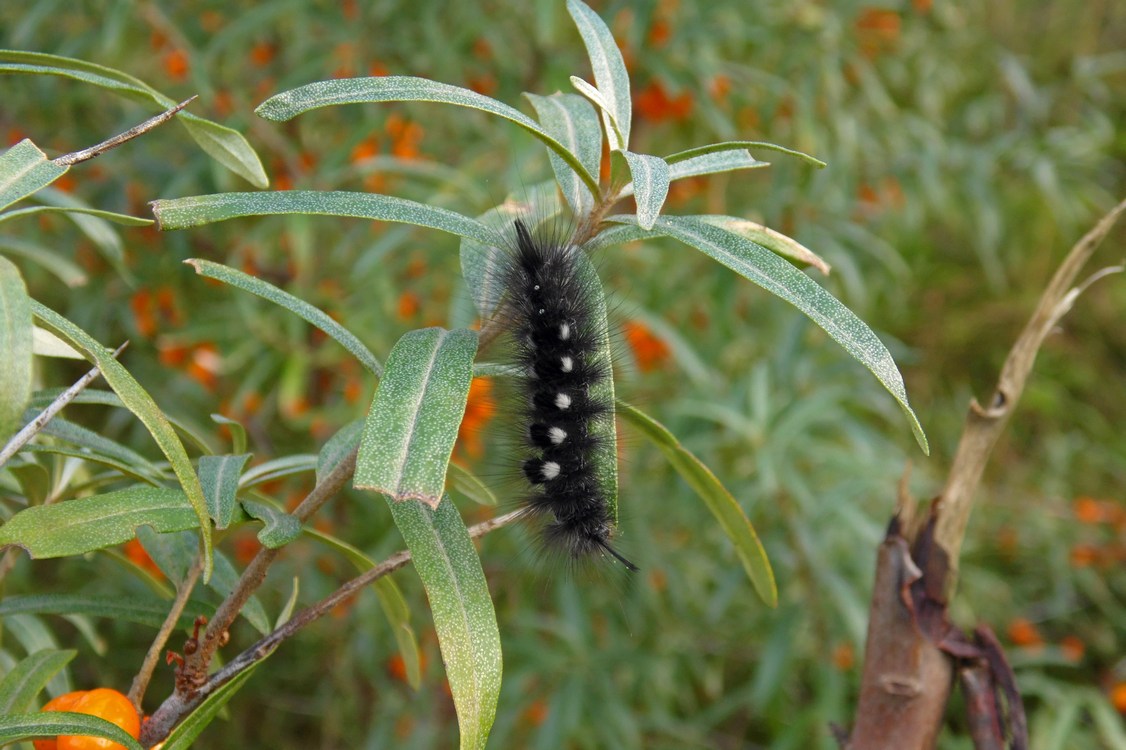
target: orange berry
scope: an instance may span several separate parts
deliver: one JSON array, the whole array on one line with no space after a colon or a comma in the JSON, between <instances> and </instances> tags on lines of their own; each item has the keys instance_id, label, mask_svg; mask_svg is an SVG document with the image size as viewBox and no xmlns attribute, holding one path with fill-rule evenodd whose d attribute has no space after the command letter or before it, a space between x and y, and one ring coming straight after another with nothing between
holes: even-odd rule
<instances>
[{"instance_id":1,"label":"orange berry","mask_svg":"<svg viewBox=\"0 0 1126 750\"><path fill-rule=\"evenodd\" d=\"M118 726L135 739L140 735L140 718L133 704L124 694L110 688L97 688L89 691L77 691L65 694L50 701L43 707L42 711L70 711L100 717ZM121 744L100 737L61 735L55 739L34 740L35 750L126 750Z\"/></svg>"},{"instance_id":2,"label":"orange berry","mask_svg":"<svg viewBox=\"0 0 1126 750\"><path fill-rule=\"evenodd\" d=\"M1038 646L1043 643L1043 639L1035 625L1025 618L1016 618L1009 624L1008 631L1009 638L1014 645L1027 647Z\"/></svg>"},{"instance_id":3,"label":"orange berry","mask_svg":"<svg viewBox=\"0 0 1126 750\"><path fill-rule=\"evenodd\" d=\"M1112 688L1110 695L1111 701L1117 711L1126 715L1126 681L1115 684Z\"/></svg>"}]
</instances>

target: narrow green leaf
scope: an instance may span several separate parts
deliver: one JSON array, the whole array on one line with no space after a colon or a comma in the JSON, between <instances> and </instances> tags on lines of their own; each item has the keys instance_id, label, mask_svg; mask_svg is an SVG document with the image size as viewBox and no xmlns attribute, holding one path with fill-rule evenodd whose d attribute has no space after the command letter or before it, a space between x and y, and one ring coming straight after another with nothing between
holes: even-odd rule
<instances>
[{"instance_id":1,"label":"narrow green leaf","mask_svg":"<svg viewBox=\"0 0 1126 750\"><path fill-rule=\"evenodd\" d=\"M450 462L447 479L450 489L467 497L476 503L488 506L494 506L498 504L497 498L485 483L468 469L455 462Z\"/></svg>"},{"instance_id":2,"label":"narrow green leaf","mask_svg":"<svg viewBox=\"0 0 1126 750\"><path fill-rule=\"evenodd\" d=\"M704 502L733 544L746 572L760 598L771 607L777 607L777 588L771 565L757 534L739 505L706 465L687 449L662 424L643 412L619 400L616 412L636 427L662 451L669 463L681 476Z\"/></svg>"},{"instance_id":3,"label":"narrow green leaf","mask_svg":"<svg viewBox=\"0 0 1126 750\"><path fill-rule=\"evenodd\" d=\"M415 570L419 573L427 593L460 727L460 749L465 750L484 748L494 719L501 684L502 664L500 640L495 613L479 558L464 523L447 495L434 510L421 503L387 501L395 521L411 553Z\"/></svg>"},{"instance_id":4,"label":"narrow green leaf","mask_svg":"<svg viewBox=\"0 0 1126 750\"><path fill-rule=\"evenodd\" d=\"M214 279L256 295L287 309L314 326L342 345L364 365L377 376L381 374L382 366L372 352L353 334L321 310L265 281L224 265L206 260L191 259L184 261L201 276Z\"/></svg>"},{"instance_id":5,"label":"narrow green leaf","mask_svg":"<svg viewBox=\"0 0 1126 750\"><path fill-rule=\"evenodd\" d=\"M31 307L25 284L18 268L0 255L0 445L5 442L21 427L21 418L31 396L33 347L33 332Z\"/></svg>"},{"instance_id":6,"label":"narrow green leaf","mask_svg":"<svg viewBox=\"0 0 1126 750\"><path fill-rule=\"evenodd\" d=\"M363 430L364 420L358 419L347 424L334 434L324 445L318 455L316 473L316 481L319 482L336 468L345 457L358 447Z\"/></svg>"},{"instance_id":7,"label":"narrow green leaf","mask_svg":"<svg viewBox=\"0 0 1126 750\"><path fill-rule=\"evenodd\" d=\"M11 595L0 601L0 617L7 617L16 614L55 614L60 615L81 614L134 623L159 629L167 616L168 603L155 599L144 599L121 596L88 596L64 594ZM196 616L205 613L198 604L191 602L177 622L179 627L190 628Z\"/></svg>"},{"instance_id":8,"label":"narrow green leaf","mask_svg":"<svg viewBox=\"0 0 1126 750\"><path fill-rule=\"evenodd\" d=\"M81 60L42 53L0 49L0 73L53 75L80 81L103 88L135 101L156 104L160 110L167 110L178 103L136 78L117 70ZM188 129L188 133L206 153L228 169L261 189L270 184L257 154L243 136L236 131L182 110L174 118Z\"/></svg>"},{"instance_id":9,"label":"narrow green leaf","mask_svg":"<svg viewBox=\"0 0 1126 750\"><path fill-rule=\"evenodd\" d=\"M74 650L62 650L44 649L31 654L22 660L5 675L0 685L0 716L23 712L31 708L37 696L52 678L66 666L78 653Z\"/></svg>"},{"instance_id":10,"label":"narrow green leaf","mask_svg":"<svg viewBox=\"0 0 1126 750\"><path fill-rule=\"evenodd\" d=\"M637 205L637 219L640 226L647 230L652 229L667 196L670 178L669 166L659 157L622 151L629 167Z\"/></svg>"},{"instance_id":11,"label":"narrow green leaf","mask_svg":"<svg viewBox=\"0 0 1126 750\"><path fill-rule=\"evenodd\" d=\"M871 329L846 307L802 272L764 247L743 237L693 217L665 217L657 219L656 230L698 249L753 282L794 305L843 346L847 352L869 369L896 400L907 417L917 441L925 454L929 454L929 446L924 432L908 401L901 374L887 349ZM635 218L615 215L611 221L634 222Z\"/></svg>"},{"instance_id":12,"label":"narrow green leaf","mask_svg":"<svg viewBox=\"0 0 1126 750\"><path fill-rule=\"evenodd\" d=\"M58 250L41 245L8 235L0 236L0 250L12 256L18 256L31 262L35 263L53 275L66 286L72 288L84 285L88 280L85 271L74 262L60 254Z\"/></svg>"},{"instance_id":13,"label":"narrow green leaf","mask_svg":"<svg viewBox=\"0 0 1126 750\"><path fill-rule=\"evenodd\" d=\"M54 311L33 300L33 313L40 323L84 353L90 361L97 365L105 380L148 430L169 461L198 519L205 555L204 578L205 582L210 578L212 548L210 523L205 499L200 483L183 446L172 426L151 397L124 367L112 355L111 351L103 347L84 331Z\"/></svg>"},{"instance_id":14,"label":"narrow green leaf","mask_svg":"<svg viewBox=\"0 0 1126 750\"><path fill-rule=\"evenodd\" d=\"M245 684L265 659L272 655L272 651L254 665L244 670L210 695L193 711L178 724L161 745L161 750L187 750L230 700Z\"/></svg>"},{"instance_id":15,"label":"narrow green leaf","mask_svg":"<svg viewBox=\"0 0 1126 750\"><path fill-rule=\"evenodd\" d=\"M770 163L758 161L746 151L731 151L703 155L668 165L670 181L691 177L725 172L743 169L751 169L768 167ZM628 183L619 193L620 197L626 197L633 194L634 190L633 183Z\"/></svg>"},{"instance_id":16,"label":"narrow green leaf","mask_svg":"<svg viewBox=\"0 0 1126 750\"><path fill-rule=\"evenodd\" d=\"M37 356L83 360L85 358L82 354L50 332L37 326L33 326L32 333L33 353Z\"/></svg>"},{"instance_id":17,"label":"narrow green leaf","mask_svg":"<svg viewBox=\"0 0 1126 750\"><path fill-rule=\"evenodd\" d=\"M771 250L799 262L814 266L827 276L831 270L830 265L819 256L793 239L766 226L735 217L719 215L700 215L695 218L742 236Z\"/></svg>"},{"instance_id":18,"label":"narrow green leaf","mask_svg":"<svg viewBox=\"0 0 1126 750\"><path fill-rule=\"evenodd\" d=\"M46 155L33 143L28 139L24 139L0 155L0 210L33 193L50 184L67 172L67 167L58 165L47 159Z\"/></svg>"},{"instance_id":19,"label":"narrow green leaf","mask_svg":"<svg viewBox=\"0 0 1126 750\"><path fill-rule=\"evenodd\" d=\"M101 255L126 279L132 278L124 262L124 243L118 231L108 221L98 216L92 215L86 210L92 208L76 196L51 188L46 188L35 194L35 200L48 206L61 209L75 209L75 211L65 211L61 215L72 223L88 238L93 242Z\"/></svg>"},{"instance_id":20,"label":"narrow green leaf","mask_svg":"<svg viewBox=\"0 0 1126 750\"><path fill-rule=\"evenodd\" d=\"M631 127L632 104L628 74L620 51L609 29L599 16L581 0L568 0L567 8L582 38L590 59L595 82L607 106L603 118L612 118L621 137L621 144L611 144L612 149L624 150L628 147Z\"/></svg>"},{"instance_id":21,"label":"narrow green leaf","mask_svg":"<svg viewBox=\"0 0 1126 750\"><path fill-rule=\"evenodd\" d=\"M436 507L443 495L446 471L465 408L478 341L476 332L464 329L449 331L437 327L408 332L396 344L389 356L386 370L375 395L361 441L354 481L354 487L380 492L397 501L415 499Z\"/></svg>"},{"instance_id":22,"label":"narrow green leaf","mask_svg":"<svg viewBox=\"0 0 1126 750\"><path fill-rule=\"evenodd\" d=\"M153 224L153 220L93 208L75 207L41 206L36 206L9 211L0 215L0 223L21 216L45 213L62 213L91 215L118 224L128 226L145 226Z\"/></svg>"},{"instance_id":23,"label":"narrow green leaf","mask_svg":"<svg viewBox=\"0 0 1126 750\"><path fill-rule=\"evenodd\" d=\"M207 501L208 509L217 529L222 530L227 528L231 521L236 503L240 475L251 455L247 454L199 457L198 472L203 491Z\"/></svg>"},{"instance_id":24,"label":"narrow green leaf","mask_svg":"<svg viewBox=\"0 0 1126 750\"><path fill-rule=\"evenodd\" d=\"M612 152L622 152L625 148L626 140L618 126L617 122L613 117L610 106L606 99L596 87L580 77L576 76L570 76L570 81L575 89L596 107L602 118L603 127L607 135L607 141Z\"/></svg>"},{"instance_id":25,"label":"narrow green leaf","mask_svg":"<svg viewBox=\"0 0 1126 750\"><path fill-rule=\"evenodd\" d=\"M395 101L419 101L443 103L480 110L512 121L543 142L574 170L594 193L598 190L597 182L570 151L533 120L517 110L494 99L463 88L422 78L407 76L383 76L366 78L337 79L311 83L273 96L258 106L255 111L259 116L272 121L285 121L305 112L322 107L346 104L373 103Z\"/></svg>"},{"instance_id":26,"label":"narrow green leaf","mask_svg":"<svg viewBox=\"0 0 1126 750\"><path fill-rule=\"evenodd\" d=\"M304 214L351 217L412 224L436 229L460 236L469 237L488 242L495 239L487 229L472 219L448 210L392 196L342 191L305 191L294 190L262 193L225 193L155 201L151 205L161 231L180 229L248 216L288 214Z\"/></svg>"},{"instance_id":27,"label":"narrow green leaf","mask_svg":"<svg viewBox=\"0 0 1126 750\"><path fill-rule=\"evenodd\" d=\"M402 592L391 576L384 576L376 580L373 585L382 610L394 633L399 651L403 658L408 684L417 691L421 683L421 666L417 638L410 622L410 611ZM305 535L324 543L347 557L361 573L375 567L376 563L356 547L336 537L312 528L305 528Z\"/></svg>"},{"instance_id":28,"label":"narrow green leaf","mask_svg":"<svg viewBox=\"0 0 1126 750\"><path fill-rule=\"evenodd\" d=\"M299 598L300 588L300 576L294 576L292 580L292 586L290 595L283 606L273 627L276 629L281 627L290 620L296 607Z\"/></svg>"},{"instance_id":29,"label":"narrow green leaf","mask_svg":"<svg viewBox=\"0 0 1126 750\"><path fill-rule=\"evenodd\" d=\"M600 166L602 135L597 113L585 99L578 95L558 93L546 97L528 93L524 94L534 108L542 126L554 137L576 156L590 174L598 175ZM596 197L583 180L559 155L549 149L549 157L553 170L564 196L576 217L586 217L592 212Z\"/></svg>"},{"instance_id":30,"label":"narrow green leaf","mask_svg":"<svg viewBox=\"0 0 1126 750\"><path fill-rule=\"evenodd\" d=\"M132 474L143 477L145 481L154 484L165 476L163 472L138 453L123 445L57 416L44 426L41 433L67 442L89 451L91 460L96 460L101 457L109 458L127 466ZM25 413L25 420L30 421L31 415Z\"/></svg>"},{"instance_id":31,"label":"narrow green leaf","mask_svg":"<svg viewBox=\"0 0 1126 750\"><path fill-rule=\"evenodd\" d=\"M264 526L257 536L258 540L266 547L272 549L281 547L291 542L300 536L302 532L302 525L296 517L281 510L270 504L249 499L243 499L241 504L246 513L258 520L263 522Z\"/></svg>"},{"instance_id":32,"label":"narrow green leaf","mask_svg":"<svg viewBox=\"0 0 1126 750\"><path fill-rule=\"evenodd\" d=\"M247 445L247 436L245 427L238 421L224 416L220 414L211 414L210 417L214 423L227 427L230 430L232 438L232 449L235 454L245 453Z\"/></svg>"},{"instance_id":33,"label":"narrow green leaf","mask_svg":"<svg viewBox=\"0 0 1126 750\"><path fill-rule=\"evenodd\" d=\"M59 735L103 737L123 745L132 750L144 750L138 742L118 726L100 717L72 712L59 712L52 711L44 713L18 714L0 716L0 745L37 737L47 737Z\"/></svg>"},{"instance_id":34,"label":"narrow green leaf","mask_svg":"<svg viewBox=\"0 0 1126 750\"><path fill-rule=\"evenodd\" d=\"M781 153L796 157L817 168L824 168L828 164L816 158L805 153L767 142L747 141L728 141L684 150L665 157L666 162L671 165L705 155L729 151L763 150Z\"/></svg>"},{"instance_id":35,"label":"narrow green leaf","mask_svg":"<svg viewBox=\"0 0 1126 750\"><path fill-rule=\"evenodd\" d=\"M17 545L26 550L31 557L37 559L75 555L123 543L133 538L138 526L147 525L159 533L198 528L199 521L182 490L140 486L105 494L43 506L33 506L20 511L0 527L0 546Z\"/></svg>"},{"instance_id":36,"label":"narrow green leaf","mask_svg":"<svg viewBox=\"0 0 1126 750\"><path fill-rule=\"evenodd\" d=\"M309 471L315 471L317 463L317 456L305 454L296 454L265 462L249 469L240 478L239 485L241 489L247 489L271 480Z\"/></svg>"}]
</instances>

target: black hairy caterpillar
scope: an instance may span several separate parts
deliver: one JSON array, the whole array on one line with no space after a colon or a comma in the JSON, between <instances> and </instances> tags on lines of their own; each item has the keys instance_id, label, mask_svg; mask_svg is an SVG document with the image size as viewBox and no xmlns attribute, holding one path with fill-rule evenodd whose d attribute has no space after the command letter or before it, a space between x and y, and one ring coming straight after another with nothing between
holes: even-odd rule
<instances>
[{"instance_id":1,"label":"black hairy caterpillar","mask_svg":"<svg viewBox=\"0 0 1126 750\"><path fill-rule=\"evenodd\" d=\"M570 243L534 238L523 220L515 220L515 249L502 274L506 298L504 313L511 331L516 361L523 373L525 438L533 454L523 464L523 474L534 487L526 501L528 514L547 519L543 531L546 546L579 561L596 554L609 554L633 572L639 569L609 545L616 521L602 478L598 474L598 457L613 438L614 407L611 389L601 387L612 379L612 363L597 354L606 334L605 316L596 310L597 299L580 269L581 249ZM610 430L601 429L608 419Z\"/></svg>"}]
</instances>

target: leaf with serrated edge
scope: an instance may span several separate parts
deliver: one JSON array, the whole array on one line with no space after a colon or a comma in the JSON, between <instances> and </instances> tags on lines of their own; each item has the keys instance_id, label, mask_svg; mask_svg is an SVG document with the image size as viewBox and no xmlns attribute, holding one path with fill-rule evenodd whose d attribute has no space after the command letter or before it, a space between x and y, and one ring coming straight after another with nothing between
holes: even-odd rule
<instances>
[{"instance_id":1,"label":"leaf with serrated edge","mask_svg":"<svg viewBox=\"0 0 1126 750\"><path fill-rule=\"evenodd\" d=\"M210 524L206 501L198 478L180 440L172 426L151 397L122 365L103 347L84 331L57 313L33 300L33 313L40 323L84 353L88 359L98 366L105 380L118 395L129 410L135 414L145 426L169 461L199 520L200 531L204 546L205 561L203 578L205 582L210 579L212 547Z\"/></svg>"},{"instance_id":2,"label":"leaf with serrated edge","mask_svg":"<svg viewBox=\"0 0 1126 750\"><path fill-rule=\"evenodd\" d=\"M52 183L66 172L67 168L48 160L45 154L29 139L24 139L0 155L0 210Z\"/></svg>"},{"instance_id":3,"label":"leaf with serrated edge","mask_svg":"<svg viewBox=\"0 0 1126 750\"><path fill-rule=\"evenodd\" d=\"M769 560L756 532L736 501L708 468L693 454L685 448L668 429L648 415L629 405L618 401L617 413L636 427L659 448L673 467L704 502L733 544L746 572L760 598L771 607L777 607L777 590L774 576Z\"/></svg>"},{"instance_id":4,"label":"leaf with serrated edge","mask_svg":"<svg viewBox=\"0 0 1126 750\"><path fill-rule=\"evenodd\" d=\"M320 330L343 346L371 371L378 376L382 370L382 366L372 352L353 334L321 310L263 280L221 264L199 259L189 259L183 262L191 266L200 276L217 280L261 297L288 310Z\"/></svg>"},{"instance_id":5,"label":"leaf with serrated edge","mask_svg":"<svg viewBox=\"0 0 1126 750\"><path fill-rule=\"evenodd\" d=\"M548 97L524 93L535 110L542 126L574 154L591 174L598 174L600 164L602 136L597 113L586 100L578 95L556 93ZM548 151L553 171L567 201L576 217L586 217L592 210L596 196L570 166L555 153Z\"/></svg>"},{"instance_id":6,"label":"leaf with serrated edge","mask_svg":"<svg viewBox=\"0 0 1126 750\"><path fill-rule=\"evenodd\" d=\"M628 164L636 197L638 223L644 229L652 229L667 196L670 178L669 166L660 157L621 151Z\"/></svg>"},{"instance_id":7,"label":"leaf with serrated edge","mask_svg":"<svg viewBox=\"0 0 1126 750\"><path fill-rule=\"evenodd\" d=\"M629 77L620 51L608 27L595 12L580 0L568 0L567 8L582 38L590 60L596 85L606 104L605 115L612 118L621 137L621 143L611 148L626 149L630 139L632 106Z\"/></svg>"},{"instance_id":8,"label":"leaf with serrated edge","mask_svg":"<svg viewBox=\"0 0 1126 750\"><path fill-rule=\"evenodd\" d=\"M25 283L17 267L4 257L0 256L0 444L4 443L20 427L21 417L31 397L33 348L33 331L31 307Z\"/></svg>"},{"instance_id":9,"label":"leaf with serrated edge","mask_svg":"<svg viewBox=\"0 0 1126 750\"><path fill-rule=\"evenodd\" d=\"M536 137L569 164L593 192L598 190L597 181L573 154L533 120L517 110L501 102L468 89L413 76L383 76L366 78L337 79L312 83L272 96L254 110L260 116L273 121L285 121L313 109L334 105L402 101L417 101L443 103L476 109L510 120Z\"/></svg>"},{"instance_id":10,"label":"leaf with serrated edge","mask_svg":"<svg viewBox=\"0 0 1126 750\"><path fill-rule=\"evenodd\" d=\"M44 649L29 655L13 667L4 677L0 685L0 715L5 715L22 712L31 707L36 697L56 673L60 672L78 653L73 650L62 650Z\"/></svg>"},{"instance_id":11,"label":"leaf with serrated edge","mask_svg":"<svg viewBox=\"0 0 1126 750\"><path fill-rule=\"evenodd\" d=\"M394 519L412 555L413 566L422 580L427 593L446 671L459 722L461 750L478 750L485 747L495 715L502 675L501 647L495 612L478 555L462 519L446 495L435 510L415 502L399 503L387 499Z\"/></svg>"},{"instance_id":12,"label":"leaf with serrated edge","mask_svg":"<svg viewBox=\"0 0 1126 750\"><path fill-rule=\"evenodd\" d=\"M132 488L50 505L33 506L20 511L0 528L0 546L16 545L25 549L32 558L39 559L76 555L123 543L133 538L138 526L147 525L160 533L198 528L199 521L183 492L175 489L140 486Z\"/></svg>"},{"instance_id":13,"label":"leaf with serrated edge","mask_svg":"<svg viewBox=\"0 0 1126 750\"><path fill-rule=\"evenodd\" d=\"M225 529L230 524L234 510L240 475L246 463L251 458L250 454L199 457L198 472L211 516L218 530Z\"/></svg>"},{"instance_id":14,"label":"leaf with serrated edge","mask_svg":"<svg viewBox=\"0 0 1126 750\"><path fill-rule=\"evenodd\" d=\"M741 236L692 217L665 217L657 219L655 230L703 252L744 277L794 305L843 346L849 354L870 370L896 400L907 417L916 439L924 453L929 455L929 446L921 425L909 404L901 374L887 349L871 329L845 306L801 271L766 248ZM636 217L619 215L608 220L625 223L636 222Z\"/></svg>"},{"instance_id":15,"label":"leaf with serrated edge","mask_svg":"<svg viewBox=\"0 0 1126 750\"><path fill-rule=\"evenodd\" d=\"M61 735L103 737L126 746L131 750L143 750L142 746L132 737L116 725L100 717L80 713L51 711L39 713L0 716L0 746L25 739Z\"/></svg>"},{"instance_id":16,"label":"leaf with serrated edge","mask_svg":"<svg viewBox=\"0 0 1126 750\"><path fill-rule=\"evenodd\" d=\"M466 329L447 330L432 328L408 332L395 344L366 421L358 455L354 487L382 492L397 501L420 500L435 508L443 495L446 470L464 413L477 346L477 333Z\"/></svg>"}]
</instances>

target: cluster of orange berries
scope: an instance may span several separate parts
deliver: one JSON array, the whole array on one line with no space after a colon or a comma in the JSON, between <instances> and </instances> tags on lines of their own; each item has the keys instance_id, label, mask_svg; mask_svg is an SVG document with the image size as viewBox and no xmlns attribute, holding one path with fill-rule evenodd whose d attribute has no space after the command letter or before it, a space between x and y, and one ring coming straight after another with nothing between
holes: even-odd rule
<instances>
[{"instance_id":1,"label":"cluster of orange berries","mask_svg":"<svg viewBox=\"0 0 1126 750\"><path fill-rule=\"evenodd\" d=\"M109 688L97 688L92 690L70 692L52 699L43 707L42 711L60 711L80 713L99 717L115 724L136 740L140 736L140 717L132 702L124 694ZM62 735L54 738L33 741L35 750L126 750L121 744L99 737Z\"/></svg>"}]
</instances>

